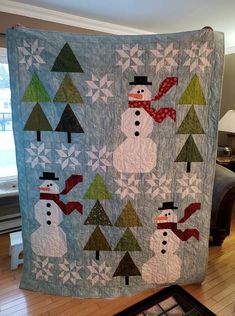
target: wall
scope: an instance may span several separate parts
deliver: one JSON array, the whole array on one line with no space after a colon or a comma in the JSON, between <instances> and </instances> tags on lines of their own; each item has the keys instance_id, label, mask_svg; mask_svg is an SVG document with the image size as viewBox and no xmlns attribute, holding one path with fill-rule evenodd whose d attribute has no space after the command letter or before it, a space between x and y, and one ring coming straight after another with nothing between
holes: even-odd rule
<instances>
[{"instance_id":1,"label":"wall","mask_svg":"<svg viewBox=\"0 0 235 316\"><path fill-rule=\"evenodd\" d=\"M69 26L62 24L49 22L37 19L30 18L22 16L11 14L0 12L0 33L1 33L5 34L7 29L7 28L11 28L13 25L18 24L24 25L25 27L32 28L47 30L51 30L69 32L79 33L90 34L100 34L102 33L91 30L79 28L77 27ZM5 36L0 36L0 47L6 47L6 45Z\"/></svg>"},{"instance_id":2,"label":"wall","mask_svg":"<svg viewBox=\"0 0 235 316\"><path fill-rule=\"evenodd\" d=\"M232 109L235 110L235 52L234 54L230 54L225 56L224 78L223 80L222 97L221 102L220 117L222 117L227 111ZM222 146L230 145L231 147L231 141L227 136L227 134L223 132L219 132L218 144ZM235 148L233 148L233 154L235 154Z\"/></svg>"},{"instance_id":3,"label":"wall","mask_svg":"<svg viewBox=\"0 0 235 316\"><path fill-rule=\"evenodd\" d=\"M235 110L235 52L234 54L230 54L225 56L225 61L224 76L222 93L221 108L220 114L221 118L228 110L233 109Z\"/></svg>"}]
</instances>

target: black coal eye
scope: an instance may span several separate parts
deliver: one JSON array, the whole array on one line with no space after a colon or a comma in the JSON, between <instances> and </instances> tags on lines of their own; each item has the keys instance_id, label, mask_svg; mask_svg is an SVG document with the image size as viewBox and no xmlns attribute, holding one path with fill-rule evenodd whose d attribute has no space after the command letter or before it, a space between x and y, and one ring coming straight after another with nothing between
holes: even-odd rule
<instances>
[{"instance_id":1,"label":"black coal eye","mask_svg":"<svg viewBox=\"0 0 235 316\"><path fill-rule=\"evenodd\" d=\"M167 216L167 214L164 215Z\"/></svg>"},{"instance_id":2,"label":"black coal eye","mask_svg":"<svg viewBox=\"0 0 235 316\"><path fill-rule=\"evenodd\" d=\"M144 91L142 88L141 92L143 93Z\"/></svg>"},{"instance_id":3,"label":"black coal eye","mask_svg":"<svg viewBox=\"0 0 235 316\"><path fill-rule=\"evenodd\" d=\"M140 93L140 90L138 90L137 93Z\"/></svg>"},{"instance_id":4,"label":"black coal eye","mask_svg":"<svg viewBox=\"0 0 235 316\"><path fill-rule=\"evenodd\" d=\"M47 187L49 187L49 184L47 184Z\"/></svg>"},{"instance_id":5,"label":"black coal eye","mask_svg":"<svg viewBox=\"0 0 235 316\"><path fill-rule=\"evenodd\" d=\"M168 213L168 215L171 215L171 213Z\"/></svg>"},{"instance_id":6,"label":"black coal eye","mask_svg":"<svg viewBox=\"0 0 235 316\"><path fill-rule=\"evenodd\" d=\"M50 187L51 186L54 184L50 183Z\"/></svg>"}]
</instances>

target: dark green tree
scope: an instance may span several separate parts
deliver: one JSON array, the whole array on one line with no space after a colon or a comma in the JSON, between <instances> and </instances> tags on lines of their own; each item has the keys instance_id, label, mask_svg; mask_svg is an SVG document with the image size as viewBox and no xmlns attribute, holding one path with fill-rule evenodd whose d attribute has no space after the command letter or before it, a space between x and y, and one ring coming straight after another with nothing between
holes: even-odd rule
<instances>
[{"instance_id":1,"label":"dark green tree","mask_svg":"<svg viewBox=\"0 0 235 316\"><path fill-rule=\"evenodd\" d=\"M68 143L71 143L71 133L84 133L84 131L74 113L71 108L69 104L67 104L63 112L59 122L55 130L55 131L60 132L66 132L67 134Z\"/></svg>"},{"instance_id":2,"label":"dark green tree","mask_svg":"<svg viewBox=\"0 0 235 316\"><path fill-rule=\"evenodd\" d=\"M39 103L37 103L34 107L24 127L24 130L31 131L36 131L37 133L37 141L41 141L41 131L51 131L53 130L42 109Z\"/></svg>"},{"instance_id":3,"label":"dark green tree","mask_svg":"<svg viewBox=\"0 0 235 316\"><path fill-rule=\"evenodd\" d=\"M203 160L201 155L196 145L192 136L193 135L190 135L185 143L175 161L176 162L187 162L187 172L190 172L191 170L191 162L202 162Z\"/></svg>"},{"instance_id":4,"label":"dark green tree","mask_svg":"<svg viewBox=\"0 0 235 316\"><path fill-rule=\"evenodd\" d=\"M77 59L68 43L66 43L61 50L55 61L53 66L51 70L53 72L75 72L82 73L83 71Z\"/></svg>"},{"instance_id":5,"label":"dark green tree","mask_svg":"<svg viewBox=\"0 0 235 316\"><path fill-rule=\"evenodd\" d=\"M104 235L101 230L99 226L97 226L94 231L91 235L86 244L84 248L84 250L95 251L96 253L96 260L99 260L99 252L102 251L110 251L112 250Z\"/></svg>"},{"instance_id":6,"label":"dark green tree","mask_svg":"<svg viewBox=\"0 0 235 316\"><path fill-rule=\"evenodd\" d=\"M120 276L124 276L125 278L125 284L128 285L129 285L129 277L132 276L141 276L141 274L139 270L133 261L129 253L127 251L121 260L113 275L113 277Z\"/></svg>"}]
</instances>

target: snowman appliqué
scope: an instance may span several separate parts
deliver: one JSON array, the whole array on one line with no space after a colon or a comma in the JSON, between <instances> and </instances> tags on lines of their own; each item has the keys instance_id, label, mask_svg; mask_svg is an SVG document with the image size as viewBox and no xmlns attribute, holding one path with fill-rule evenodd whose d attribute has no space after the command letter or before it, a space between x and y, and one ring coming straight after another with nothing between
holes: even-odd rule
<instances>
[{"instance_id":1,"label":"snowman appliqu\u00e9","mask_svg":"<svg viewBox=\"0 0 235 316\"><path fill-rule=\"evenodd\" d=\"M152 99L152 94L149 88L153 82L149 82L147 76L135 76L134 81L129 83L132 86L134 86L128 94L128 109L122 114L121 121L121 130L128 138L116 148L113 153L113 164L116 169L117 170L122 173L148 173L156 166L157 160L157 145L149 136L153 130L153 126L154 122L160 123L168 117L170 117L175 123L176 117L176 110L170 107L161 108L157 110L151 107L151 102L159 100L170 88L178 83L177 77L167 77L160 85L159 90L156 96Z\"/></svg>"},{"instance_id":2,"label":"snowman appliqu\u00e9","mask_svg":"<svg viewBox=\"0 0 235 316\"><path fill-rule=\"evenodd\" d=\"M40 256L57 257L62 257L67 251L67 240L66 235L62 228L59 226L63 220L63 214L68 215L75 210L76 210L82 214L82 205L80 202L76 201L65 203L60 200L60 194L65 195L77 184L83 181L82 175L72 175L65 181L65 188L61 193L56 182L59 178L55 177L55 173L49 172L43 172L43 176L39 178L45 181L39 186L40 200L34 205L35 218L41 226L31 234L31 247L35 254Z\"/></svg>"},{"instance_id":3,"label":"snowman appliqu\u00e9","mask_svg":"<svg viewBox=\"0 0 235 316\"><path fill-rule=\"evenodd\" d=\"M180 258L176 253L182 241L186 241L193 236L197 240L199 240L199 231L194 228L190 228L183 231L177 227L178 223L184 223L193 213L201 208L201 203L192 203L185 209L183 218L179 220L174 210L178 209L173 202L164 202L163 207L158 209L163 212L155 218L157 225L157 229L150 238L150 248L155 254L155 256L149 259L142 267L142 277L145 282L149 283L166 284L174 282L180 278L181 274L181 269L182 263Z\"/></svg>"}]
</instances>

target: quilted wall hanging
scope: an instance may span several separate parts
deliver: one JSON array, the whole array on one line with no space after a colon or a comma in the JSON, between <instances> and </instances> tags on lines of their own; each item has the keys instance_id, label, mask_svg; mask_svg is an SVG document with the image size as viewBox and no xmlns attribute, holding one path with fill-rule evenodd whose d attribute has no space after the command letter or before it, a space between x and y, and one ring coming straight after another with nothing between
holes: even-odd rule
<instances>
[{"instance_id":1,"label":"quilted wall hanging","mask_svg":"<svg viewBox=\"0 0 235 316\"><path fill-rule=\"evenodd\" d=\"M160 287L175 283L181 284L201 282L205 276L207 267L211 201L215 166L217 131L224 55L223 34L206 29L175 34L130 36L83 35L26 29L8 30L8 43L14 131L17 159L24 248L24 264L21 288L55 294L85 297L111 297L131 294L152 287Z\"/></svg>"}]
</instances>

